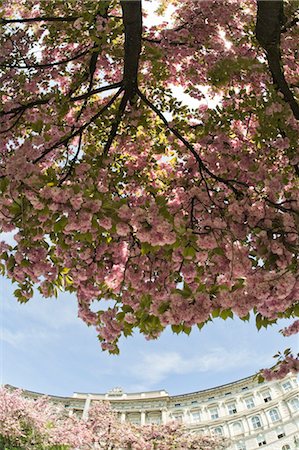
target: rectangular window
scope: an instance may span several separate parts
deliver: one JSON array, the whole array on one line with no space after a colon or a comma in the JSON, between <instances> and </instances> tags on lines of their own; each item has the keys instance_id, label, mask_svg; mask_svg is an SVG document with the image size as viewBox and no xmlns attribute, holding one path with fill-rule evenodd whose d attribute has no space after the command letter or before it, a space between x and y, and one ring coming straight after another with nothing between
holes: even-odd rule
<instances>
[{"instance_id":1,"label":"rectangular window","mask_svg":"<svg viewBox=\"0 0 299 450\"><path fill-rule=\"evenodd\" d=\"M252 397L245 399L245 402L247 409L251 409L251 408L255 407L255 405L254 401Z\"/></svg>"},{"instance_id":2,"label":"rectangular window","mask_svg":"<svg viewBox=\"0 0 299 450\"><path fill-rule=\"evenodd\" d=\"M272 399L271 395L269 391L265 392L261 395L263 395L264 402L266 403L272 400Z\"/></svg>"},{"instance_id":3,"label":"rectangular window","mask_svg":"<svg viewBox=\"0 0 299 450\"><path fill-rule=\"evenodd\" d=\"M192 421L195 422L199 422L200 420L200 413L199 411L195 411L191 413L192 417Z\"/></svg>"},{"instance_id":4,"label":"rectangular window","mask_svg":"<svg viewBox=\"0 0 299 450\"><path fill-rule=\"evenodd\" d=\"M261 447L265 445L266 445L266 440L264 436L258 436L257 439L258 446Z\"/></svg>"},{"instance_id":5,"label":"rectangular window","mask_svg":"<svg viewBox=\"0 0 299 450\"><path fill-rule=\"evenodd\" d=\"M237 411L235 403L230 403L232 404L228 404L227 407L229 414L230 415L236 414L237 412Z\"/></svg>"},{"instance_id":6,"label":"rectangular window","mask_svg":"<svg viewBox=\"0 0 299 450\"><path fill-rule=\"evenodd\" d=\"M288 391L292 389L292 387L291 382L287 381L288 382L282 383L282 388L283 386L284 391Z\"/></svg>"},{"instance_id":7,"label":"rectangular window","mask_svg":"<svg viewBox=\"0 0 299 450\"><path fill-rule=\"evenodd\" d=\"M283 432L279 432L281 433L277 434L277 438L279 439L283 439L281 438L285 437L285 433Z\"/></svg>"},{"instance_id":8,"label":"rectangular window","mask_svg":"<svg viewBox=\"0 0 299 450\"><path fill-rule=\"evenodd\" d=\"M178 416L174 416L175 420L181 423L183 420L183 416L181 415L176 415Z\"/></svg>"},{"instance_id":9,"label":"rectangular window","mask_svg":"<svg viewBox=\"0 0 299 450\"><path fill-rule=\"evenodd\" d=\"M178 407L182 406L181 405L181 403L177 403L173 406Z\"/></svg>"},{"instance_id":10,"label":"rectangular window","mask_svg":"<svg viewBox=\"0 0 299 450\"><path fill-rule=\"evenodd\" d=\"M219 418L218 408L211 408L210 411L210 415L211 419L213 419L214 420Z\"/></svg>"}]
</instances>

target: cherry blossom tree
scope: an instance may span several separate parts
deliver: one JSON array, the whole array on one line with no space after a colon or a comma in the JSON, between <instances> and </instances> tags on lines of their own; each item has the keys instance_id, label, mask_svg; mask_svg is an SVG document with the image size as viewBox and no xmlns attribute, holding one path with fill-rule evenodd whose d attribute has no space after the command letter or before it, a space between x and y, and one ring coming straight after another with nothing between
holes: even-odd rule
<instances>
[{"instance_id":1,"label":"cherry blossom tree","mask_svg":"<svg viewBox=\"0 0 299 450\"><path fill-rule=\"evenodd\" d=\"M42 397L36 400L25 398L20 390L12 391L6 388L0 388L0 442L3 448L9 450L82 450L94 449L111 450L168 450L172 449L183 450L193 449L206 450L221 450L227 448L229 440L222 438L217 438L190 433L177 422L173 422L166 425L152 425L142 426L120 423L117 417L117 413L112 410L110 404L106 402L95 402L92 406L87 420L80 419L75 416L68 417L62 409L50 402L48 398Z\"/></svg>"},{"instance_id":2,"label":"cherry blossom tree","mask_svg":"<svg viewBox=\"0 0 299 450\"><path fill-rule=\"evenodd\" d=\"M128 336L137 328L149 338L157 338L167 325L176 333L190 333L192 326L202 327L215 318L227 319L236 315L245 321L254 316L258 328L274 323L279 319L298 317L298 117L296 58L298 37L296 1L213 0L209 1L173 0L174 15L170 23L148 27L143 24L142 0L130 1L74 2L35 0L3 0L1 8L1 76L0 225L3 232L13 232L16 245L0 243L1 271L19 285L14 294L22 303L32 298L34 286L46 297L56 295L59 289L77 293L80 318L97 329L102 348L117 354L120 335ZM179 89L198 103L194 109L178 99ZM290 352L283 366L292 371L299 370L294 356ZM299 329L296 321L287 334ZM169 3L161 2L161 13Z\"/></svg>"},{"instance_id":3,"label":"cherry blossom tree","mask_svg":"<svg viewBox=\"0 0 299 450\"><path fill-rule=\"evenodd\" d=\"M71 448L83 448L84 444L92 442L92 436L86 424L75 417L66 417L62 408L53 404L45 397L41 397L36 400L24 398L21 390L16 390L12 391L3 387L0 390L0 443L2 449L13 450L67 450Z\"/></svg>"}]
</instances>

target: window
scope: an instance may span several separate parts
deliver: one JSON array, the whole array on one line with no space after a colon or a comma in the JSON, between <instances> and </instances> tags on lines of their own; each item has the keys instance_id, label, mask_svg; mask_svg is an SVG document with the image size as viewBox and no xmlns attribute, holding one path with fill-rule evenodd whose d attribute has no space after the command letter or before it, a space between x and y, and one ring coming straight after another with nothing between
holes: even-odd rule
<instances>
[{"instance_id":1,"label":"window","mask_svg":"<svg viewBox=\"0 0 299 450\"><path fill-rule=\"evenodd\" d=\"M127 418L128 422L133 424L140 425L140 419L139 415L129 414Z\"/></svg>"},{"instance_id":2,"label":"window","mask_svg":"<svg viewBox=\"0 0 299 450\"><path fill-rule=\"evenodd\" d=\"M286 381L288 382L282 383L282 388L283 386L284 391L288 391L292 389L292 385L290 381Z\"/></svg>"},{"instance_id":3,"label":"window","mask_svg":"<svg viewBox=\"0 0 299 450\"><path fill-rule=\"evenodd\" d=\"M213 429L213 434L217 436L219 436L223 435L223 431L222 427L217 427Z\"/></svg>"},{"instance_id":4,"label":"window","mask_svg":"<svg viewBox=\"0 0 299 450\"><path fill-rule=\"evenodd\" d=\"M276 422L276 421L280 420L280 416L278 411L277 409L273 409L269 411L270 419L271 417L272 422Z\"/></svg>"},{"instance_id":5,"label":"window","mask_svg":"<svg viewBox=\"0 0 299 450\"><path fill-rule=\"evenodd\" d=\"M292 399L289 401L289 405L290 404L293 411L298 411L299 409L299 400L297 397Z\"/></svg>"},{"instance_id":6,"label":"window","mask_svg":"<svg viewBox=\"0 0 299 450\"><path fill-rule=\"evenodd\" d=\"M278 439L283 439L281 438L285 437L285 432L279 432L278 431L277 436Z\"/></svg>"},{"instance_id":7,"label":"window","mask_svg":"<svg viewBox=\"0 0 299 450\"><path fill-rule=\"evenodd\" d=\"M244 387L243 386L242 391L247 390L248 390L248 389L247 385L246 387Z\"/></svg>"},{"instance_id":8,"label":"window","mask_svg":"<svg viewBox=\"0 0 299 450\"><path fill-rule=\"evenodd\" d=\"M258 436L257 439L258 446L261 447L264 445L266 445L266 441L264 436Z\"/></svg>"},{"instance_id":9,"label":"window","mask_svg":"<svg viewBox=\"0 0 299 450\"><path fill-rule=\"evenodd\" d=\"M261 421L259 416L255 416L251 418L251 421L254 429L261 428L262 426Z\"/></svg>"},{"instance_id":10,"label":"window","mask_svg":"<svg viewBox=\"0 0 299 450\"><path fill-rule=\"evenodd\" d=\"M254 401L252 397L248 398L247 399L246 397L245 402L247 409L251 409L251 408L255 407L255 405Z\"/></svg>"},{"instance_id":11,"label":"window","mask_svg":"<svg viewBox=\"0 0 299 450\"><path fill-rule=\"evenodd\" d=\"M243 430L243 426L242 426L241 422L234 422L232 426L233 430L233 434L236 435L242 434Z\"/></svg>"},{"instance_id":12,"label":"window","mask_svg":"<svg viewBox=\"0 0 299 450\"><path fill-rule=\"evenodd\" d=\"M229 414L229 415L233 415L233 414L237 413L236 404L234 403L230 403L232 404L228 404L227 407Z\"/></svg>"},{"instance_id":13,"label":"window","mask_svg":"<svg viewBox=\"0 0 299 450\"><path fill-rule=\"evenodd\" d=\"M154 424L159 424L161 423L161 419L158 415L156 416L149 416L147 419L147 423Z\"/></svg>"},{"instance_id":14,"label":"window","mask_svg":"<svg viewBox=\"0 0 299 450\"><path fill-rule=\"evenodd\" d=\"M236 450L246 450L246 446L245 443L241 442L238 442L236 445Z\"/></svg>"},{"instance_id":15,"label":"window","mask_svg":"<svg viewBox=\"0 0 299 450\"><path fill-rule=\"evenodd\" d=\"M210 411L210 415L211 419L213 419L214 420L219 418L218 408L214 407L216 408L211 408Z\"/></svg>"},{"instance_id":16,"label":"window","mask_svg":"<svg viewBox=\"0 0 299 450\"><path fill-rule=\"evenodd\" d=\"M272 399L271 395L269 391L265 392L263 392L262 395L265 403L266 403L272 400Z\"/></svg>"},{"instance_id":17,"label":"window","mask_svg":"<svg viewBox=\"0 0 299 450\"><path fill-rule=\"evenodd\" d=\"M174 414L173 417L174 420L179 422L181 423L183 419L183 416L182 415Z\"/></svg>"},{"instance_id":18,"label":"window","mask_svg":"<svg viewBox=\"0 0 299 450\"><path fill-rule=\"evenodd\" d=\"M191 411L192 421L195 422L199 422L200 420L200 412L198 411L193 411L192 413Z\"/></svg>"},{"instance_id":19,"label":"window","mask_svg":"<svg viewBox=\"0 0 299 450\"><path fill-rule=\"evenodd\" d=\"M181 403L177 403L173 406L178 407L182 406L181 405Z\"/></svg>"},{"instance_id":20,"label":"window","mask_svg":"<svg viewBox=\"0 0 299 450\"><path fill-rule=\"evenodd\" d=\"M191 404L197 404L199 402L196 400L192 401L191 400Z\"/></svg>"},{"instance_id":21,"label":"window","mask_svg":"<svg viewBox=\"0 0 299 450\"><path fill-rule=\"evenodd\" d=\"M289 444L285 444L282 448L282 450L291 450L291 448Z\"/></svg>"}]
</instances>

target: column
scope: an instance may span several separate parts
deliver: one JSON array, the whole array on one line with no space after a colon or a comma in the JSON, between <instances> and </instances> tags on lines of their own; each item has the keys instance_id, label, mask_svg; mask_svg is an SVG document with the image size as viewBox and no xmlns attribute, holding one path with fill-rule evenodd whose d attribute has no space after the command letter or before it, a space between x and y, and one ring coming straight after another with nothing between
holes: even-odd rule
<instances>
[{"instance_id":1,"label":"column","mask_svg":"<svg viewBox=\"0 0 299 450\"><path fill-rule=\"evenodd\" d=\"M166 409L162 409L162 424L166 424L168 420L167 421L168 417L168 414Z\"/></svg>"},{"instance_id":2,"label":"column","mask_svg":"<svg viewBox=\"0 0 299 450\"><path fill-rule=\"evenodd\" d=\"M146 418L146 414L145 411L141 411L141 426L145 425Z\"/></svg>"},{"instance_id":3,"label":"column","mask_svg":"<svg viewBox=\"0 0 299 450\"><path fill-rule=\"evenodd\" d=\"M249 435L249 437L252 431L250 427L249 422L247 417L243 417L242 419L241 417L241 421L243 425L244 431L244 433Z\"/></svg>"},{"instance_id":4,"label":"column","mask_svg":"<svg viewBox=\"0 0 299 450\"><path fill-rule=\"evenodd\" d=\"M121 416L120 419L121 423L124 423L126 420L126 413L125 412L121 412Z\"/></svg>"},{"instance_id":5,"label":"column","mask_svg":"<svg viewBox=\"0 0 299 450\"><path fill-rule=\"evenodd\" d=\"M86 420L88 417L88 411L90 407L91 399L89 394L88 397L86 399L83 412L82 417L82 419Z\"/></svg>"},{"instance_id":6,"label":"column","mask_svg":"<svg viewBox=\"0 0 299 450\"><path fill-rule=\"evenodd\" d=\"M222 401L220 404L219 402L218 408L219 412L219 416L220 418L224 417L228 415L228 411L224 403Z\"/></svg>"},{"instance_id":7,"label":"column","mask_svg":"<svg viewBox=\"0 0 299 450\"><path fill-rule=\"evenodd\" d=\"M264 429L265 427L270 428L272 427L272 423L270 423L270 421L268 417L268 414L264 411L266 410L262 410L260 411L261 415L261 417L263 424Z\"/></svg>"},{"instance_id":8,"label":"column","mask_svg":"<svg viewBox=\"0 0 299 450\"><path fill-rule=\"evenodd\" d=\"M184 407L183 413L183 417L182 419L184 424L190 423L190 413L189 409L185 408Z\"/></svg>"}]
</instances>

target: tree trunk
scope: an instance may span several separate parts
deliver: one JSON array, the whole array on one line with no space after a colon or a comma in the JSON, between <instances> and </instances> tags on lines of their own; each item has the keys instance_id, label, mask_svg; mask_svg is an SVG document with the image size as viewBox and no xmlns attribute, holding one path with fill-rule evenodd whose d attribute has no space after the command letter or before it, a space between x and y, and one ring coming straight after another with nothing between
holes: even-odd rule
<instances>
[{"instance_id":1,"label":"tree trunk","mask_svg":"<svg viewBox=\"0 0 299 450\"><path fill-rule=\"evenodd\" d=\"M299 120L299 106L290 89L285 78L281 60L280 41L282 27L284 23L283 0L257 0L257 12L256 37L259 43L266 52L269 68L272 75L273 81L277 88L284 96L285 101L288 102L296 119Z\"/></svg>"},{"instance_id":2,"label":"tree trunk","mask_svg":"<svg viewBox=\"0 0 299 450\"><path fill-rule=\"evenodd\" d=\"M138 82L138 73L139 61L141 50L142 22L142 13L141 0L128 0L120 2L122 8L125 38L124 51L124 62L123 83L127 99L131 101L136 93Z\"/></svg>"}]
</instances>

